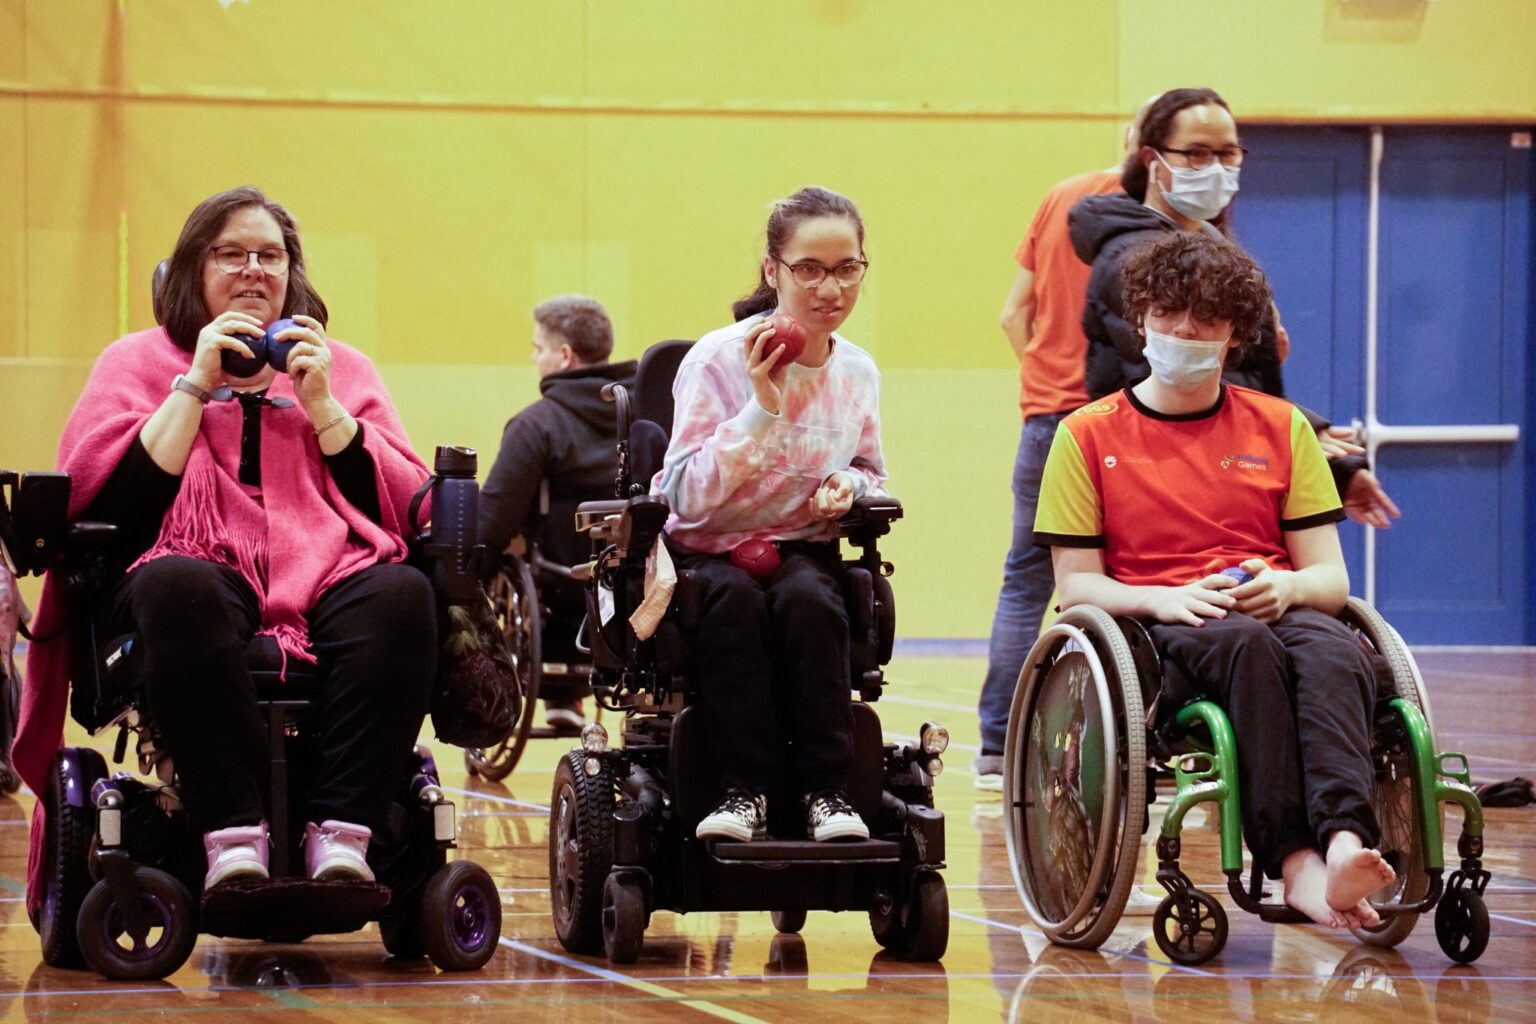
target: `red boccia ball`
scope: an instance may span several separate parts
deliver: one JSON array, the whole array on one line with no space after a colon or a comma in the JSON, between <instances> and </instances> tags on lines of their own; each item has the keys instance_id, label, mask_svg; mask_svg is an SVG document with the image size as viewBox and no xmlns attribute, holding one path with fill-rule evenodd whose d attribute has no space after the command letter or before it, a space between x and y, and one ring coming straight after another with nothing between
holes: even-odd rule
<instances>
[{"instance_id":1,"label":"red boccia ball","mask_svg":"<svg viewBox=\"0 0 1536 1024\"><path fill-rule=\"evenodd\" d=\"M780 556L774 543L764 539L754 538L741 542L731 553L730 560L732 564L744 570L759 582L766 582L780 567Z\"/></svg>"},{"instance_id":2,"label":"red boccia ball","mask_svg":"<svg viewBox=\"0 0 1536 1024\"><path fill-rule=\"evenodd\" d=\"M767 320L774 330L773 336L768 340L765 355L770 354L776 347L784 350L775 366L780 367L786 366L799 358L808 343L808 339L804 328L792 317L787 314L775 314Z\"/></svg>"}]
</instances>

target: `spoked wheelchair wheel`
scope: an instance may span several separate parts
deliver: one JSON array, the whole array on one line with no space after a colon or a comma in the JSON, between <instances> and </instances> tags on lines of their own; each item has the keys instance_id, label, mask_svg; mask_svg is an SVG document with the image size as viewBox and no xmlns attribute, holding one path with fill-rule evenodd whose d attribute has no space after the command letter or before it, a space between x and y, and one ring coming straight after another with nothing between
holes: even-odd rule
<instances>
[{"instance_id":1,"label":"spoked wheelchair wheel","mask_svg":"<svg viewBox=\"0 0 1536 1024\"><path fill-rule=\"evenodd\" d=\"M1425 868L1419 798L1415 790L1414 758L1405 737L1389 725L1385 730L1379 730L1372 752L1375 768L1371 803L1382 833L1380 850L1397 875L1392 883L1369 897L1377 904L1416 904L1427 895L1431 882ZM1417 708L1431 725L1428 699L1415 661L1399 635L1368 603L1352 597L1340 618L1388 665L1398 695ZM1380 926L1353 930L1355 935L1366 944L1391 948L1406 940L1418 923L1419 913L1384 914Z\"/></svg>"},{"instance_id":2,"label":"spoked wheelchair wheel","mask_svg":"<svg viewBox=\"0 0 1536 1024\"><path fill-rule=\"evenodd\" d=\"M1146 727L1140 689L1130 648L1114 619L1101 609L1085 606L1069 610L1037 640L1023 668L1010 714L1004 762L1004 827L1017 892L1034 922L1056 944L1083 948L1098 948L1119 922L1139 863L1147 787Z\"/></svg>"},{"instance_id":3,"label":"spoked wheelchair wheel","mask_svg":"<svg viewBox=\"0 0 1536 1024\"><path fill-rule=\"evenodd\" d=\"M503 558L502 569L490 584L489 591L493 606L516 663L518 680L523 689L521 715L511 734L494 747L465 749L465 768L470 775L478 775L490 781L499 781L511 773L525 748L533 725L541 682L541 611L537 591L530 568L521 557L507 553Z\"/></svg>"}]
</instances>

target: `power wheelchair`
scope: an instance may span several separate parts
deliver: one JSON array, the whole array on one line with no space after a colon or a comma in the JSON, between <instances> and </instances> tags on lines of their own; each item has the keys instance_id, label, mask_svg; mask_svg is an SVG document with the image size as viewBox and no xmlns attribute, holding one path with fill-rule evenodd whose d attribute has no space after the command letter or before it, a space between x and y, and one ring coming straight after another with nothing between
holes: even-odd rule
<instances>
[{"instance_id":1,"label":"power wheelchair","mask_svg":"<svg viewBox=\"0 0 1536 1024\"><path fill-rule=\"evenodd\" d=\"M567 949L628 964L638 957L651 914L658 908L675 912L769 910L779 933L799 933L810 910L866 910L877 942L894 954L917 960L938 960L947 948L949 910L944 878L944 816L933 807L932 781L941 771L948 733L930 722L915 745L883 744L880 721L871 706L881 693L895 633L892 593L876 542L902 514L900 502L885 497L860 500L841 523L841 535L860 551L843 563L850 624L850 679L864 700L853 703L855 735L849 797L872 833L861 842L821 843L786 836L804 836L798 798L786 785L769 794L769 839L745 843L696 840L695 827L724 795L696 709L689 706L696 682L688 644L699 617L699 592L689 571L680 571L670 605L654 636L638 641L627 620L643 596L646 561L670 514L667 500L646 490L664 455L671 416L671 381L690 342L663 342L647 350L638 368L634 417L626 388L610 384L620 429L618 498L580 505L576 524L591 537L592 559L578 571L587 580L584 638L592 653L594 693L601 704L622 717L622 747L610 747L603 726L589 723L578 748L561 757L554 776L549 843L552 912L558 938Z\"/></svg>"},{"instance_id":2,"label":"power wheelchair","mask_svg":"<svg viewBox=\"0 0 1536 1024\"><path fill-rule=\"evenodd\" d=\"M575 737L580 730L533 724L541 699L582 700L591 695L591 652L582 649L578 639L585 614L584 584L574 577L570 567L586 557L586 539L575 532L573 525L581 499L566 496L552 497L546 480L540 494L538 515L524 535L521 553L511 550L501 553L498 571L487 587L495 612L518 668L523 704L515 729L498 744L484 748L467 748L464 753L466 772L496 782L513 772L530 738Z\"/></svg>"},{"instance_id":3,"label":"power wheelchair","mask_svg":"<svg viewBox=\"0 0 1536 1024\"><path fill-rule=\"evenodd\" d=\"M157 777L147 782L126 771L110 772L102 755L89 747L62 747L55 757L43 794L46 822L42 904L32 916L46 964L62 967L88 965L112 980L165 978L187 961L199 933L294 943L314 934L352 932L377 919L386 949L398 958L428 956L441 970L477 970L497 950L501 916L499 892L485 869L467 860L448 861L456 833L454 807L440 786L432 753L417 745L407 774L397 781L386 828L375 832L368 854L378 882L316 881L289 876L292 864L302 873L303 800L289 798L308 789L318 767L319 739L312 702L321 681L314 666L291 659L281 679L282 657L272 637L254 637L246 652L273 756L267 781L272 881L226 884L204 892L205 852L176 795L174 767L157 747L154 723L141 709L141 654L134 635L115 635L105 613L110 585L124 571L114 524L66 521L71 479L64 473L0 474L0 544L19 574L51 572L67 594L73 719L96 735L117 728L114 762L121 765L133 736L141 772Z\"/></svg>"},{"instance_id":4,"label":"power wheelchair","mask_svg":"<svg viewBox=\"0 0 1536 1024\"><path fill-rule=\"evenodd\" d=\"M1209 801L1219 806L1221 867L1235 905L1274 923L1306 923L1305 916L1268 896L1257 866L1245 886L1236 751L1231 727L1222 709L1206 699L1171 708L1161 699L1164 668L1146 625L1134 618L1117 618L1094 606L1068 609L1042 633L1025 662L1011 707L1004 765L1004 822L1007 848L1018 893L1036 926L1058 945L1092 949L1102 944L1118 924L1139 867L1156 781L1171 772L1175 789L1156 841L1157 879L1168 892L1154 912L1153 931L1158 947L1177 964L1198 965L1220 954L1228 935L1227 915L1218 900L1195 887L1179 865L1182 821L1194 806ZM1367 603L1352 597L1340 618L1390 674L1394 690L1377 701L1372 744L1375 773L1372 804L1383 834L1380 848L1397 879L1370 899L1383 921L1354 933L1369 946L1394 947L1409 937L1420 915L1434 910L1436 937L1450 959L1470 964L1486 949L1490 925L1483 894L1491 875L1482 867L1483 815L1462 753L1436 753L1429 702L1418 667L1399 634ZM1443 802L1461 807L1460 866L1443 882Z\"/></svg>"}]
</instances>

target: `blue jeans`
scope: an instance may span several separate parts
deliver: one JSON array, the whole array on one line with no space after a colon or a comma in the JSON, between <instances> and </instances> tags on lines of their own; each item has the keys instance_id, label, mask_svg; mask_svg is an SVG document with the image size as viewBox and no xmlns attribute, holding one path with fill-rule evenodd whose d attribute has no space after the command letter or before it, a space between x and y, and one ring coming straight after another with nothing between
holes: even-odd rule
<instances>
[{"instance_id":1,"label":"blue jeans","mask_svg":"<svg viewBox=\"0 0 1536 1024\"><path fill-rule=\"evenodd\" d=\"M1013 478L1014 507L1012 543L1005 563L1003 581L990 635L989 664L978 702L983 753L1002 752L1006 737L1008 716L1019 673L1036 638L1054 586L1050 549L1033 545L1032 536L1043 470L1058 424L1067 413L1032 415L1023 424Z\"/></svg>"}]
</instances>

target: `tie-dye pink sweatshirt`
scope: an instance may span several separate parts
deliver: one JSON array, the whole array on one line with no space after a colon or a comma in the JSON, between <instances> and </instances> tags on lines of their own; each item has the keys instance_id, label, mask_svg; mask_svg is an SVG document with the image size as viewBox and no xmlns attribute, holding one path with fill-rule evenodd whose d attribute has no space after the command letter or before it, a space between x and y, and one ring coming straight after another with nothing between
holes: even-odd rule
<instances>
[{"instance_id":1,"label":"tie-dye pink sweatshirt","mask_svg":"<svg viewBox=\"0 0 1536 1024\"><path fill-rule=\"evenodd\" d=\"M758 318L753 317L706 335L687 352L673 385L675 412L671 441L653 489L667 497L673 509L666 530L679 547L700 552L724 553L750 537L778 540L830 540L836 536L836 524L815 518L808 503L822 482L834 471L847 470L855 481L855 496L881 492L886 476L879 440L879 373L870 355L834 333L830 360L820 368L792 364L784 381L781 415L770 415L757 401L746 369L745 334Z\"/></svg>"}]
</instances>

